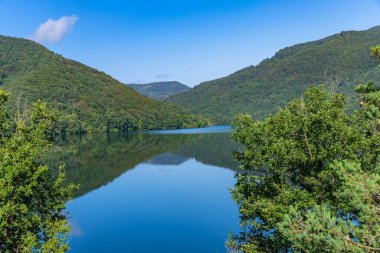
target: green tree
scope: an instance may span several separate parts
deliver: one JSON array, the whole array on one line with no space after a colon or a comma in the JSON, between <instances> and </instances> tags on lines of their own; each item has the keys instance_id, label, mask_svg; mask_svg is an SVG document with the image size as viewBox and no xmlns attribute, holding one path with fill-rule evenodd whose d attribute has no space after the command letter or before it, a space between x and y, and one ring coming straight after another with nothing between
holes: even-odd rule
<instances>
[{"instance_id":1,"label":"green tree","mask_svg":"<svg viewBox=\"0 0 380 253\"><path fill-rule=\"evenodd\" d=\"M0 89L0 208L0 252L64 252L68 250L67 238L70 230L65 213L65 203L69 199L73 186L61 187L65 176L62 169L57 178L53 178L48 167L43 164L45 155L51 148L49 136L54 119L47 109L45 103L38 102L34 104L34 110L29 120L18 118L14 128L4 105L11 95Z\"/></svg>"},{"instance_id":2,"label":"green tree","mask_svg":"<svg viewBox=\"0 0 380 253\"><path fill-rule=\"evenodd\" d=\"M361 94L362 110L351 115L346 113L347 105L345 95L329 93L324 87L313 87L308 89L301 98L294 100L278 113L263 121L255 121L249 116L239 116L235 122L234 139L245 146L244 150L235 154L235 157L249 173L237 175L237 183L232 193L240 208L242 232L232 237L227 244L231 252L372 252L380 250L380 183L379 179L380 135L373 126L374 119L370 114L370 108L379 107L370 99L378 90L369 85L358 87L357 91Z\"/></svg>"}]
</instances>

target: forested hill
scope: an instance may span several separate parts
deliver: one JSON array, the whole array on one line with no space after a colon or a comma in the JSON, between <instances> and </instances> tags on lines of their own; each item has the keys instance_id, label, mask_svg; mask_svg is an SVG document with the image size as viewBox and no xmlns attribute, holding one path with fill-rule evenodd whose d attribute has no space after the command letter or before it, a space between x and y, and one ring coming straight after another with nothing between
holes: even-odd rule
<instances>
[{"instance_id":1,"label":"forested hill","mask_svg":"<svg viewBox=\"0 0 380 253\"><path fill-rule=\"evenodd\" d=\"M142 94L146 96L160 100L163 100L170 96L188 91L191 89L187 86L179 82L175 81L169 81L165 82L156 82L144 84L126 84Z\"/></svg>"},{"instance_id":2,"label":"forested hill","mask_svg":"<svg viewBox=\"0 0 380 253\"><path fill-rule=\"evenodd\" d=\"M107 131L135 129L169 129L185 127L193 127L206 124L204 118L192 115L171 104L148 98L128 87L102 72L79 63L65 58L48 50L39 44L29 40L10 37L0 36L0 87L11 92L12 96L9 106L15 112L17 107L21 109L29 108L33 102L39 99L46 101L60 116L59 126L60 131L74 132L97 131Z\"/></svg>"},{"instance_id":3,"label":"forested hill","mask_svg":"<svg viewBox=\"0 0 380 253\"><path fill-rule=\"evenodd\" d=\"M317 41L300 44L280 50L272 58L264 60L258 65L245 68L226 77L200 84L190 91L169 97L167 101L172 102L184 108L213 117L220 123L225 123L231 121L237 113L249 113L258 118L263 118L274 112L298 96L310 85L324 83L326 79L338 80L339 85L338 90L346 93L354 98L354 87L359 83L372 79L376 82L380 81L380 72L370 54L370 47L380 43L380 26L364 31L353 31L343 32Z\"/></svg>"}]
</instances>

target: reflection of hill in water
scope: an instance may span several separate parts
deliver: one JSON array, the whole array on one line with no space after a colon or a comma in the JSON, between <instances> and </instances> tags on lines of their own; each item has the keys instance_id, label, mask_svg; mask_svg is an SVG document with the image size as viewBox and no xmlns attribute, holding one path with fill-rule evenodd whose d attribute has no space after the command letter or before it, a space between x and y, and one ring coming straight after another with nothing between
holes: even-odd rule
<instances>
[{"instance_id":1,"label":"reflection of hill in water","mask_svg":"<svg viewBox=\"0 0 380 253\"><path fill-rule=\"evenodd\" d=\"M54 167L60 164L65 164L67 181L82 185L74 195L77 197L108 183L116 178L126 171L143 162L160 165L178 165L190 158L194 158L202 163L212 165L234 169L238 169L232 158L232 151L235 146L228 134L180 135L148 134L115 134L105 135L98 135L70 136L64 139L57 140L56 145L49 158L49 163Z\"/></svg>"},{"instance_id":2,"label":"reflection of hill in water","mask_svg":"<svg viewBox=\"0 0 380 253\"><path fill-rule=\"evenodd\" d=\"M187 157L171 153L164 153L156 156L145 161L144 162L144 163L160 165L179 165L183 163L189 159L189 157Z\"/></svg>"},{"instance_id":3,"label":"reflection of hill in water","mask_svg":"<svg viewBox=\"0 0 380 253\"><path fill-rule=\"evenodd\" d=\"M238 149L238 145L230 138L230 134L226 133L222 134L210 134L204 135L200 138L195 141L188 142L178 148L174 153L179 154L183 156L192 157L201 162L205 164L217 166L227 168L234 170L239 170L238 165L233 159L233 151Z\"/></svg>"}]
</instances>

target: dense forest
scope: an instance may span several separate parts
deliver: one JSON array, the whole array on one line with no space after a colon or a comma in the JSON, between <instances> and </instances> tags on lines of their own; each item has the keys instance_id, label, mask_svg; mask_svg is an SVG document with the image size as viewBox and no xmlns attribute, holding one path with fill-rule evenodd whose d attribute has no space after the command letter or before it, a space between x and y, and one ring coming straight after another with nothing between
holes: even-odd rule
<instances>
[{"instance_id":1,"label":"dense forest","mask_svg":"<svg viewBox=\"0 0 380 253\"><path fill-rule=\"evenodd\" d=\"M187 86L179 82L175 81L170 81L166 82L156 82L144 84L126 84L131 87L145 96L160 100L163 100L169 97L169 96L185 92L190 90L191 89Z\"/></svg>"},{"instance_id":2,"label":"dense forest","mask_svg":"<svg viewBox=\"0 0 380 253\"><path fill-rule=\"evenodd\" d=\"M104 73L74 61L67 59L48 50L39 44L29 40L10 37L0 36L0 87L12 93L12 97L9 106L11 115L19 111L24 113L30 110L32 103L38 100L46 101L59 117L57 128L60 132L96 132L156 129L171 129L204 126L209 122L202 117L190 114L174 105L148 98L140 94L131 88L124 85Z\"/></svg>"},{"instance_id":3,"label":"dense forest","mask_svg":"<svg viewBox=\"0 0 380 253\"><path fill-rule=\"evenodd\" d=\"M272 58L262 61L258 66L251 66L238 71L226 77L200 84L190 91L169 97L167 100L196 113L201 113L213 118L217 123L230 123L238 113L248 113L259 119L263 119L276 112L290 101L299 96L310 86L325 83L329 83L348 96L351 102L357 97L353 90L358 83L365 83L372 79L375 83L380 82L380 70L369 54L369 48L380 43L380 26L364 31L346 31L317 41L300 44L279 50Z\"/></svg>"}]
</instances>

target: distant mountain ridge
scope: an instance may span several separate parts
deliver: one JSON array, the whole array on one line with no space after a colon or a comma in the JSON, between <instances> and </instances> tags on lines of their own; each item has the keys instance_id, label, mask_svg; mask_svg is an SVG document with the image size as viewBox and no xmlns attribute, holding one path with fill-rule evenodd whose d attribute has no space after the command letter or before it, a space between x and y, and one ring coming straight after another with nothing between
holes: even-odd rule
<instances>
[{"instance_id":1,"label":"distant mountain ridge","mask_svg":"<svg viewBox=\"0 0 380 253\"><path fill-rule=\"evenodd\" d=\"M128 84L126 85L131 87L145 96L160 100L163 100L167 98L172 95L174 95L185 92L190 90L190 87L187 86L177 81L167 81L165 82L156 82L144 84Z\"/></svg>"},{"instance_id":2,"label":"distant mountain ridge","mask_svg":"<svg viewBox=\"0 0 380 253\"><path fill-rule=\"evenodd\" d=\"M0 36L0 88L7 90L12 93L12 98L9 104L10 109L15 113L17 105L30 109L32 103L39 99L48 102L49 106L55 110L59 116L59 122L58 127L60 131L65 132L121 131L126 130L171 129L201 126L207 124L204 118L190 114L174 105L149 98L142 95L104 73L75 61L67 59L50 51L38 43L29 40L4 36Z\"/></svg>"},{"instance_id":3,"label":"distant mountain ridge","mask_svg":"<svg viewBox=\"0 0 380 253\"><path fill-rule=\"evenodd\" d=\"M226 77L202 83L187 92L172 96L166 100L194 112L203 114L211 117L218 123L229 123L237 113L248 113L257 118L262 119L275 112L294 98L301 95L304 90L311 85L323 84L327 78L340 79L336 80L339 85L338 90L348 94L351 99L355 98L354 87L361 82L366 82L372 79L376 82L380 82L380 71L375 62L370 56L370 47L380 44L380 25L364 31L347 31L319 40L300 44L282 49L275 54L272 58L263 60L260 64L242 69Z\"/></svg>"}]
</instances>

